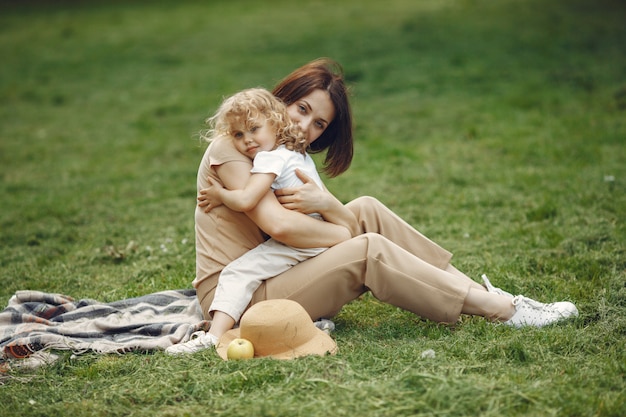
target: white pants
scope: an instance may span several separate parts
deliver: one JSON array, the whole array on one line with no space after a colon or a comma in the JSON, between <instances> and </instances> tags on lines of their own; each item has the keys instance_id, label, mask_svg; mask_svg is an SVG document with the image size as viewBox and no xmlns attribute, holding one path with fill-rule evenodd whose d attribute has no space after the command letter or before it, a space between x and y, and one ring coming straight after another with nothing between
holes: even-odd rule
<instances>
[{"instance_id":1,"label":"white pants","mask_svg":"<svg viewBox=\"0 0 626 417\"><path fill-rule=\"evenodd\" d=\"M213 301L209 309L210 316L216 311L224 312L238 322L251 300L253 295L263 281L274 277L288 270L295 265L319 254L328 248L297 248L285 245L273 239L269 239L246 253L226 266L221 272Z\"/></svg>"}]
</instances>

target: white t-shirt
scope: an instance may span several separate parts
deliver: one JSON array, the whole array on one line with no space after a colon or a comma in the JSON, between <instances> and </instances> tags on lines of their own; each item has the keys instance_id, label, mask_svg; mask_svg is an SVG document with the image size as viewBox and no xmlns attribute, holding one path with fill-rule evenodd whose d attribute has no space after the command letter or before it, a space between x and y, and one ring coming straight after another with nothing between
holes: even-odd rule
<instances>
[{"instance_id":1,"label":"white t-shirt","mask_svg":"<svg viewBox=\"0 0 626 417\"><path fill-rule=\"evenodd\" d=\"M271 186L273 190L289 187L299 186L303 184L294 171L298 169L313 179L320 188L324 188L323 184L313 160L308 154L304 154L286 149L284 145L280 145L277 149L270 151L261 151L255 157L251 171L253 173L273 173L277 176Z\"/></svg>"}]
</instances>

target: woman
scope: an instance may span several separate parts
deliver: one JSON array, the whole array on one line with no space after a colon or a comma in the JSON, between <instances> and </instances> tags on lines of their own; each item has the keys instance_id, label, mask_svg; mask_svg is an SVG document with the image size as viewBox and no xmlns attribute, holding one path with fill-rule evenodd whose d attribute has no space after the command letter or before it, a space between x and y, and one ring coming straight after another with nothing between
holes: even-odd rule
<instances>
[{"instance_id":1,"label":"woman","mask_svg":"<svg viewBox=\"0 0 626 417\"><path fill-rule=\"evenodd\" d=\"M514 326L530 325L540 327L577 314L576 306L568 302L543 304L521 296L515 297L485 282L486 288L471 279L450 264L451 254L418 232L374 198L362 197L344 205L329 193L317 187L310 179L302 176L305 185L267 193L253 210L245 213L234 212L221 205L207 213L200 207L196 207L196 277L193 283L205 317L212 301L222 267L265 240L263 232L277 240L295 247L331 247L324 252L263 283L254 294L251 304L267 299L285 298L299 302L313 319L333 317L346 304L369 290L376 298L434 321L448 323L456 322L461 314L478 315ZM331 177L339 175L349 167L353 153L351 111L340 65L328 59L318 59L296 70L280 82L272 92L287 105L289 115L303 130L309 144L309 152L327 151L323 170ZM198 190L209 187L208 176L230 189L242 189L250 175L251 163L231 146L214 144L207 149L200 166L198 176ZM189 353L213 345L208 337L201 336L186 343L172 347L171 353ZM305 215L314 212L321 213L327 222L320 222Z\"/></svg>"}]
</instances>

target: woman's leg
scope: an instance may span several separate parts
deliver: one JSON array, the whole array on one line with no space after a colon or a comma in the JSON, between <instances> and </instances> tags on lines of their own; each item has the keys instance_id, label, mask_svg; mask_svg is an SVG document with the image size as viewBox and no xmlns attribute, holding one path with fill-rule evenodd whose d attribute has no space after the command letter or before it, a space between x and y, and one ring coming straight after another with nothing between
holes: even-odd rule
<instances>
[{"instance_id":1,"label":"woman's leg","mask_svg":"<svg viewBox=\"0 0 626 417\"><path fill-rule=\"evenodd\" d=\"M365 196L353 200L345 205L355 214L362 233L378 233L410 253L441 269L445 269L453 255L423 235L379 201L373 197Z\"/></svg>"},{"instance_id":2,"label":"woman's leg","mask_svg":"<svg viewBox=\"0 0 626 417\"><path fill-rule=\"evenodd\" d=\"M416 257L379 234L367 233L335 246L323 253L299 264L278 276L263 282L253 296L251 304L268 299L286 298L299 302L307 311L313 319L334 317L343 306L369 290L377 299L412 312L422 317L438 322L454 323L461 314L479 315L494 320L507 320L516 311L508 297L473 289L470 284L455 278L454 274L438 268ZM218 276L202 281L197 288L198 296L204 311L208 309L214 296Z\"/></svg>"},{"instance_id":3,"label":"woman's leg","mask_svg":"<svg viewBox=\"0 0 626 417\"><path fill-rule=\"evenodd\" d=\"M462 313L465 314L482 316L493 321L505 321L511 318L515 313L515 308L512 302L512 298L507 296L489 293L483 288L478 291L471 287L463 304Z\"/></svg>"},{"instance_id":4,"label":"woman's leg","mask_svg":"<svg viewBox=\"0 0 626 417\"><path fill-rule=\"evenodd\" d=\"M465 282L469 283L472 289L483 292L487 292L487 289L482 285L473 280L469 277L454 267L454 266L450 264L444 269L449 272L459 279Z\"/></svg>"},{"instance_id":5,"label":"woman's leg","mask_svg":"<svg viewBox=\"0 0 626 417\"><path fill-rule=\"evenodd\" d=\"M398 216L378 200L372 197L365 196L357 198L346 205L356 216L363 233L379 233L414 255L450 273L475 290L486 291L484 287L457 269L449 263L453 255L426 237Z\"/></svg>"},{"instance_id":6,"label":"woman's leg","mask_svg":"<svg viewBox=\"0 0 626 417\"><path fill-rule=\"evenodd\" d=\"M369 290L378 299L437 322L455 323L462 311L470 285L454 278L452 274L425 262L381 235L372 233L366 233L335 246L315 257L299 264L282 274L263 283L254 295L252 303L267 299L286 298L300 302L313 319L335 316L343 306Z\"/></svg>"}]
</instances>

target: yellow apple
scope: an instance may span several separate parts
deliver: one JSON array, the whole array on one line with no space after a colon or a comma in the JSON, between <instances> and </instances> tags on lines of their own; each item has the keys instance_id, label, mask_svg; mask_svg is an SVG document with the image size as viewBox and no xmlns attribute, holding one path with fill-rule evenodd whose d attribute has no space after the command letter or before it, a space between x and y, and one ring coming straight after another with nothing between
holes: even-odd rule
<instances>
[{"instance_id":1,"label":"yellow apple","mask_svg":"<svg viewBox=\"0 0 626 417\"><path fill-rule=\"evenodd\" d=\"M227 348L227 358L236 360L241 359L248 359L254 357L254 348L252 343L246 339L241 338L237 338L230 342Z\"/></svg>"}]
</instances>

